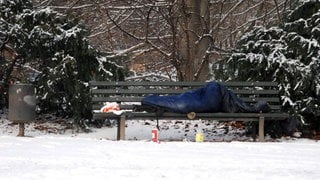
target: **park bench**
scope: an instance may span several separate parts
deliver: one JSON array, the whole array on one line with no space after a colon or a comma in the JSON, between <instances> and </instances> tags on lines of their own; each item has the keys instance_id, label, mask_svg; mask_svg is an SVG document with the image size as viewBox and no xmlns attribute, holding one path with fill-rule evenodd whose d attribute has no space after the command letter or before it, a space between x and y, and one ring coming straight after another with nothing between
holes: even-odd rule
<instances>
[{"instance_id":1,"label":"park bench","mask_svg":"<svg viewBox=\"0 0 320 180\"><path fill-rule=\"evenodd\" d=\"M192 89L198 88L204 86L206 82L124 82L90 81L89 83L91 95L93 119L95 120L114 119L118 120L117 139L122 141L125 137L125 120L140 120L145 119L154 120L159 118L159 120L163 119L184 120L188 120L187 114L183 114L167 112L162 113L160 118L156 112L136 112L132 111L134 108L136 103L140 103L144 96L153 95L176 95ZM225 121L249 121L258 122L258 129L259 141L264 141L264 125L266 120L284 120L288 118L288 114L281 111L281 107L278 84L275 82L220 82L225 86L235 93L239 97L246 102L250 104L255 103L260 100L268 102L271 108L271 111L267 113L224 113L220 112L216 113L196 113L195 119ZM99 111L105 102L116 102L120 105L120 109L125 111L120 116L111 112L106 113Z\"/></svg>"}]
</instances>

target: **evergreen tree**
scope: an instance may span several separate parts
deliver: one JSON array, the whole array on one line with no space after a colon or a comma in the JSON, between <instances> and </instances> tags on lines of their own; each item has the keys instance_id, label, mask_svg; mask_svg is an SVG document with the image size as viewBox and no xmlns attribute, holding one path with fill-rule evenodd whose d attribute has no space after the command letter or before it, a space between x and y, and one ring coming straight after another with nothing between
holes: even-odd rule
<instances>
[{"instance_id":1,"label":"evergreen tree","mask_svg":"<svg viewBox=\"0 0 320 180\"><path fill-rule=\"evenodd\" d=\"M0 10L1 14L0 25L0 31L4 32L10 37L10 41L20 56L17 65L33 69L33 82L36 86L39 109L42 112L54 111L61 115L74 117L75 123L79 125L83 124L83 120L90 117L89 90L87 86L87 82L93 79L106 80L118 78L118 74L122 72L121 67L114 63L107 61L100 53L90 46L86 37L90 33L75 19L71 19L65 15L54 11L49 8L37 10L33 9L31 1L19 0L7 0L1 2ZM26 81L31 79L21 79L21 81Z\"/></svg>"},{"instance_id":2,"label":"evergreen tree","mask_svg":"<svg viewBox=\"0 0 320 180\"><path fill-rule=\"evenodd\" d=\"M302 124L309 124L317 126L311 128L319 128L320 104L320 9L320 0L302 1L298 7L288 14L287 20L281 26L268 28L262 27L258 27L241 38L235 51L223 60L214 66L216 79L232 80L274 81L280 83L281 97L284 108L294 114L300 117Z\"/></svg>"}]
</instances>

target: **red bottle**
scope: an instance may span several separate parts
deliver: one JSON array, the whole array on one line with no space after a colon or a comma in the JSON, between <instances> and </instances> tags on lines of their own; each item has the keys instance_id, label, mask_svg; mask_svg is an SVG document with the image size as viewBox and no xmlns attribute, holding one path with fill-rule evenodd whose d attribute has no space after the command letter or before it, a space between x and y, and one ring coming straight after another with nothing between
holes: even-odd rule
<instances>
[{"instance_id":1,"label":"red bottle","mask_svg":"<svg viewBox=\"0 0 320 180\"><path fill-rule=\"evenodd\" d=\"M158 130L156 129L152 129L152 141L154 142L158 142Z\"/></svg>"}]
</instances>

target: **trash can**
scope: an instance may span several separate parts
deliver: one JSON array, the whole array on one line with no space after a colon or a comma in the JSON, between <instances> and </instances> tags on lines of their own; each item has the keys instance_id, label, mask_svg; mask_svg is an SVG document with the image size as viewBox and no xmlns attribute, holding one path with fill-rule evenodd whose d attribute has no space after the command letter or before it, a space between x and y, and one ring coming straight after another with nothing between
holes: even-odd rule
<instances>
[{"instance_id":1,"label":"trash can","mask_svg":"<svg viewBox=\"0 0 320 180\"><path fill-rule=\"evenodd\" d=\"M9 86L9 108L8 119L16 123L25 123L30 122L35 120L36 99L35 94L35 89L33 85L29 84L13 84Z\"/></svg>"}]
</instances>

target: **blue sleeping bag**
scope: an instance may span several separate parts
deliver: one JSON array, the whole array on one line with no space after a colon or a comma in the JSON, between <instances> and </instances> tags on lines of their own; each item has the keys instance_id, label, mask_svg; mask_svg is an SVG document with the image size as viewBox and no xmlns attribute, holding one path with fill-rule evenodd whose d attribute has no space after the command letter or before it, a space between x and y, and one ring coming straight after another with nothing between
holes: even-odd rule
<instances>
[{"instance_id":1,"label":"blue sleeping bag","mask_svg":"<svg viewBox=\"0 0 320 180\"><path fill-rule=\"evenodd\" d=\"M207 112L205 113L214 112L259 112L261 111L266 112L270 110L269 105L265 102L259 102L252 106L246 104L243 100L239 99L236 95L221 84L214 82L209 82L203 87L193 90L188 91L184 93L177 95L165 96L153 95L143 98L141 106L145 106L158 107L166 111L178 113L185 113L194 112L198 113Z\"/></svg>"}]
</instances>

